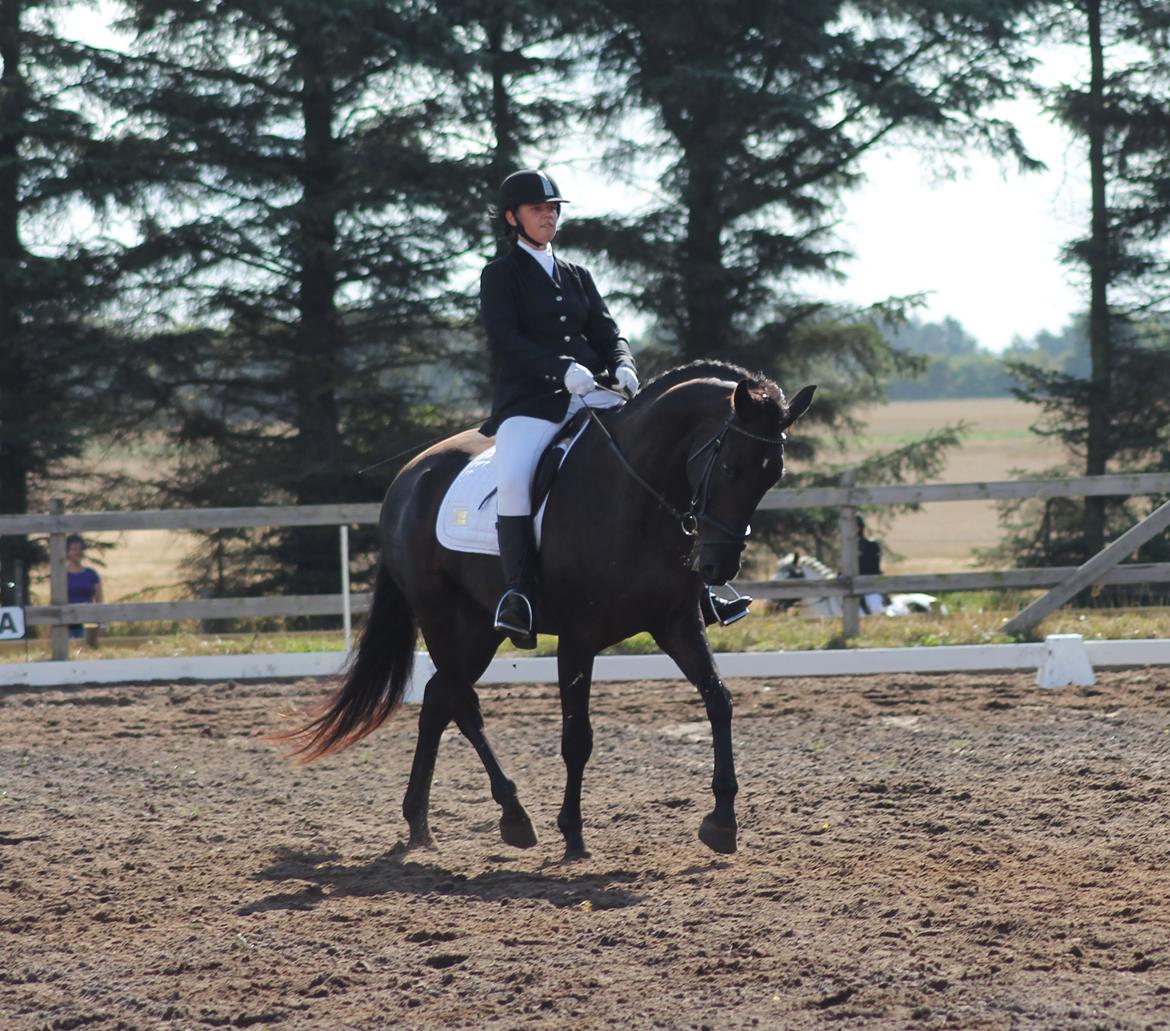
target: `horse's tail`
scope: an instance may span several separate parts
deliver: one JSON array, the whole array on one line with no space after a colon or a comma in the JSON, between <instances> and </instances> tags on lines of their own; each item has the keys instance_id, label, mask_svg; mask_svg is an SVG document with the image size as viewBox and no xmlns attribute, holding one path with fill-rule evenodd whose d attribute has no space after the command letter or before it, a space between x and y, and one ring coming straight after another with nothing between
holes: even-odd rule
<instances>
[{"instance_id":1,"label":"horse's tail","mask_svg":"<svg viewBox=\"0 0 1170 1031\"><path fill-rule=\"evenodd\" d=\"M298 744L292 753L306 763L351 745L376 729L391 716L399 706L412 675L417 628L417 620L406 598L383 565L379 564L372 601L356 652L344 674L344 678L334 695L321 706L308 724L281 737Z\"/></svg>"}]
</instances>

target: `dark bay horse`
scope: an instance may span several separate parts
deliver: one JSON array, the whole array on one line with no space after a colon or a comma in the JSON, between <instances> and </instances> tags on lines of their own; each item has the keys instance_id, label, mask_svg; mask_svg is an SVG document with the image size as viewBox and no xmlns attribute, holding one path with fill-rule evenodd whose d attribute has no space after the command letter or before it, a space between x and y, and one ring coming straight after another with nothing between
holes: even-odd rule
<instances>
[{"instance_id":1,"label":"dark bay horse","mask_svg":"<svg viewBox=\"0 0 1170 1031\"><path fill-rule=\"evenodd\" d=\"M805 387L787 404L778 385L729 364L702 361L666 372L621 409L601 413L569 452L549 498L543 525L539 630L558 635L558 671L562 716L561 750L568 776L558 822L569 858L585 855L581 810L582 778L593 744L589 707L593 663L598 651L646 630L701 693L713 731L715 807L699 828L699 838L716 852L735 852L737 834L730 695L721 681L708 643L698 601L705 584L722 585L738 573L750 518L763 494L782 477L784 432L809 407L815 387ZM347 746L374 730L398 708L411 675L417 632L421 632L436 671L425 687L413 764L403 805L411 846L430 846L429 794L441 736L452 720L476 750L488 773L493 798L501 806L500 833L507 844L527 848L537 841L530 819L486 738L475 686L504 637L492 627L494 606L503 586L499 559L450 551L436 542L436 515L449 484L470 459L490 445L490 439L468 430L425 451L406 466L388 488L380 519L382 551L372 602L355 658L336 692L311 722L288 735L306 761Z\"/></svg>"}]
</instances>

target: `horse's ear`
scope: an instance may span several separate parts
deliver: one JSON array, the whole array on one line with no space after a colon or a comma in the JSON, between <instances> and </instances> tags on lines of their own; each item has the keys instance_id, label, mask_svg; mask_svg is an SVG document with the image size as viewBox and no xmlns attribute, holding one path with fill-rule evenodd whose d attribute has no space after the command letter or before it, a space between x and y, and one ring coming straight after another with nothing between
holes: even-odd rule
<instances>
[{"instance_id":1,"label":"horse's ear","mask_svg":"<svg viewBox=\"0 0 1170 1031\"><path fill-rule=\"evenodd\" d=\"M739 381L734 392L732 402L733 409L742 417L747 416L753 407L757 407L766 402L767 396L766 388L745 379Z\"/></svg>"},{"instance_id":2,"label":"horse's ear","mask_svg":"<svg viewBox=\"0 0 1170 1031\"><path fill-rule=\"evenodd\" d=\"M802 388L787 404L787 413L783 422L784 429L788 427L803 415L809 407L817 388L816 385L810 385Z\"/></svg>"}]
</instances>

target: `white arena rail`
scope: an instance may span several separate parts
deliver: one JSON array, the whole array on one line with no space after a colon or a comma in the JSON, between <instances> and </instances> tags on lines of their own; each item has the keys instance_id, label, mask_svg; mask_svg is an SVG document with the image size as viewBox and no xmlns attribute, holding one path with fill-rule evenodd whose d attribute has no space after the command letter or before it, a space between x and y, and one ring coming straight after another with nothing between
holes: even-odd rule
<instances>
[{"instance_id":1,"label":"white arena rail","mask_svg":"<svg viewBox=\"0 0 1170 1031\"><path fill-rule=\"evenodd\" d=\"M1170 639L1107 641L1084 641L1080 635L1051 635L1044 641L1035 643L814 651L718 653L715 659L724 678L773 678L1036 670L1041 687L1092 682L1092 668L1170 665ZM0 686L49 687L65 685L280 679L336 676L347 658L340 652L147 658L0 664ZM672 659L662 655L600 656L594 664L594 681L685 680ZM520 658L506 657L493 660L479 683L557 683L555 657ZM434 669L425 651L417 654L413 680L406 701L421 701L423 687Z\"/></svg>"}]
</instances>

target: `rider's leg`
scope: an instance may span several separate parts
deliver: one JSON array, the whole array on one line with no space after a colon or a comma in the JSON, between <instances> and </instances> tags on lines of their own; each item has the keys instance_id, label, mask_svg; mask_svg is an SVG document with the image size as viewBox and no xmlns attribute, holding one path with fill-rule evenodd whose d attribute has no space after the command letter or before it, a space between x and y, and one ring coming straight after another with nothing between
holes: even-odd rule
<instances>
[{"instance_id":1,"label":"rider's leg","mask_svg":"<svg viewBox=\"0 0 1170 1031\"><path fill-rule=\"evenodd\" d=\"M495 616L495 628L506 633L518 647L535 648L534 608L538 561L531 519L531 487L538 459L559 428L560 423L523 416L514 416L504 421L497 431L495 464L497 475L498 536L505 581L505 591L498 604Z\"/></svg>"},{"instance_id":2,"label":"rider's leg","mask_svg":"<svg viewBox=\"0 0 1170 1031\"><path fill-rule=\"evenodd\" d=\"M497 605L494 621L495 628L506 633L515 645L524 648L535 648L535 590L537 577L538 559L530 515L506 516L500 515L497 524L499 545L504 574L505 590Z\"/></svg>"}]
</instances>

